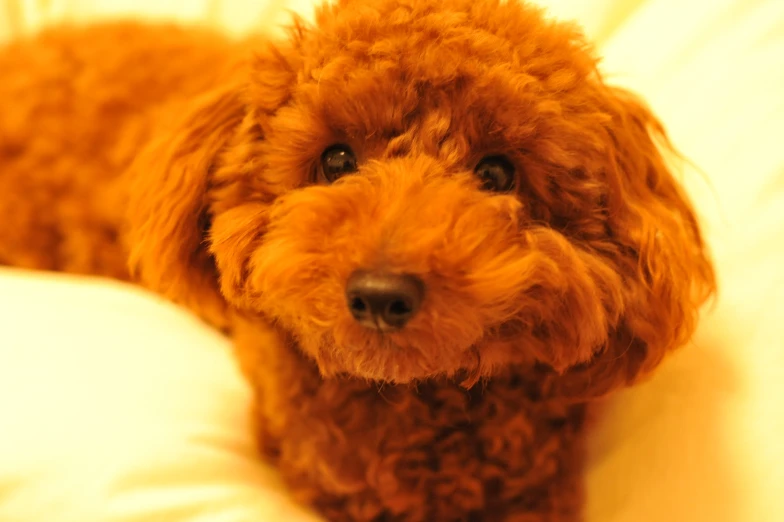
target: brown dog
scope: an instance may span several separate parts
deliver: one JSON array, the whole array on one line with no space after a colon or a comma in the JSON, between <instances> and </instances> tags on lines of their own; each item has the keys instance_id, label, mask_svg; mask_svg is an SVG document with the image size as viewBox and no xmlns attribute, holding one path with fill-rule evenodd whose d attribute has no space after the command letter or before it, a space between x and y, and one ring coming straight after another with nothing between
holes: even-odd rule
<instances>
[{"instance_id":1,"label":"brown dog","mask_svg":"<svg viewBox=\"0 0 784 522\"><path fill-rule=\"evenodd\" d=\"M714 289L714 277L693 211L659 151L670 149L661 125L634 96L604 84L591 51L576 28L547 21L538 9L512 0L344 0L320 10L314 28L296 24L285 42L231 41L206 32L129 24L54 30L0 51L0 263L136 280L186 306L235 338L241 363L257 390L260 442L298 497L336 521L573 521L581 518L581 442L586 402L641 379L693 333L699 307Z\"/></svg>"}]
</instances>

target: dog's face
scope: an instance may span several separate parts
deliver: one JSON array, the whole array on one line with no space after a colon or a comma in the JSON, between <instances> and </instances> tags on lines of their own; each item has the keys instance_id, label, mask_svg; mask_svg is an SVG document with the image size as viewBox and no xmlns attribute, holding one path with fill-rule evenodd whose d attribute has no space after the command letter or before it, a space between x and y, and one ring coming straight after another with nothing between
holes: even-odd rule
<instances>
[{"instance_id":1,"label":"dog's face","mask_svg":"<svg viewBox=\"0 0 784 522\"><path fill-rule=\"evenodd\" d=\"M291 42L261 51L236 106L238 111L206 175L204 193L210 225L207 261L215 264L223 297L233 306L260 313L291 335L325 375L345 374L376 380L402 382L443 375L473 379L500 371L511 363L542 363L560 372L611 373L617 382L630 379L691 333L695 314L714 282L692 211L653 142L662 130L647 110L629 95L604 85L579 34L570 27L548 23L530 6L487 0L348 0L320 11L315 28L294 30Z\"/></svg>"}]
</instances>

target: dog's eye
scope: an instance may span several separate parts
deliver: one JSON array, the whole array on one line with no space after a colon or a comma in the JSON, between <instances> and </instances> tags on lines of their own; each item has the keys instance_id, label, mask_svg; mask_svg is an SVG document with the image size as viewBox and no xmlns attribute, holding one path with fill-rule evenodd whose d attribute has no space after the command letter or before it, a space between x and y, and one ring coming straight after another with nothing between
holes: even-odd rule
<instances>
[{"instance_id":1,"label":"dog's eye","mask_svg":"<svg viewBox=\"0 0 784 522\"><path fill-rule=\"evenodd\" d=\"M476 175L482 183L482 189L487 191L500 192L509 192L515 187L515 169L511 162L506 158L502 156L489 156L482 159L476 166L474 171Z\"/></svg>"},{"instance_id":2,"label":"dog's eye","mask_svg":"<svg viewBox=\"0 0 784 522\"><path fill-rule=\"evenodd\" d=\"M357 160L352 150L347 145L334 145L325 150L321 158L321 173L323 177L327 182L332 183L345 174L356 172L357 168Z\"/></svg>"}]
</instances>

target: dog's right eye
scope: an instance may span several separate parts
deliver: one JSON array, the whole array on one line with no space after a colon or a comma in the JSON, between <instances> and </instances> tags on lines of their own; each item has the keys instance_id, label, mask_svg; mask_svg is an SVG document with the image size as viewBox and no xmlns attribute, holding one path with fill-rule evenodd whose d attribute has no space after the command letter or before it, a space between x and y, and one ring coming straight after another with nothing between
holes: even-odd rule
<instances>
[{"instance_id":1,"label":"dog's right eye","mask_svg":"<svg viewBox=\"0 0 784 522\"><path fill-rule=\"evenodd\" d=\"M356 172L357 168L357 160L352 150L347 145L334 145L325 150L321 158L321 165L320 172L325 181L332 183L345 174Z\"/></svg>"}]
</instances>

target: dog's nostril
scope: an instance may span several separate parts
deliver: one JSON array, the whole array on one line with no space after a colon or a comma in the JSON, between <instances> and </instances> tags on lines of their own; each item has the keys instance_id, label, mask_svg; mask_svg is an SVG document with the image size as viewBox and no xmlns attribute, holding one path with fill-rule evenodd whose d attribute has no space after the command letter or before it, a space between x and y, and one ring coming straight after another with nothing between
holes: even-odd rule
<instances>
[{"instance_id":1,"label":"dog's nostril","mask_svg":"<svg viewBox=\"0 0 784 522\"><path fill-rule=\"evenodd\" d=\"M368 307L366 303L362 299L358 297L352 297L350 304L350 308L352 312L363 313L367 311Z\"/></svg>"},{"instance_id":2,"label":"dog's nostril","mask_svg":"<svg viewBox=\"0 0 784 522\"><path fill-rule=\"evenodd\" d=\"M383 331L390 331L402 329L418 312L424 293L424 284L420 279L412 275L394 274L379 272L357 271L348 280L346 291L349 310L355 320L364 326Z\"/></svg>"},{"instance_id":3,"label":"dog's nostril","mask_svg":"<svg viewBox=\"0 0 784 522\"><path fill-rule=\"evenodd\" d=\"M402 300L394 300L389 306L387 312L392 316L406 316L412 312L412 308L409 304Z\"/></svg>"}]
</instances>

